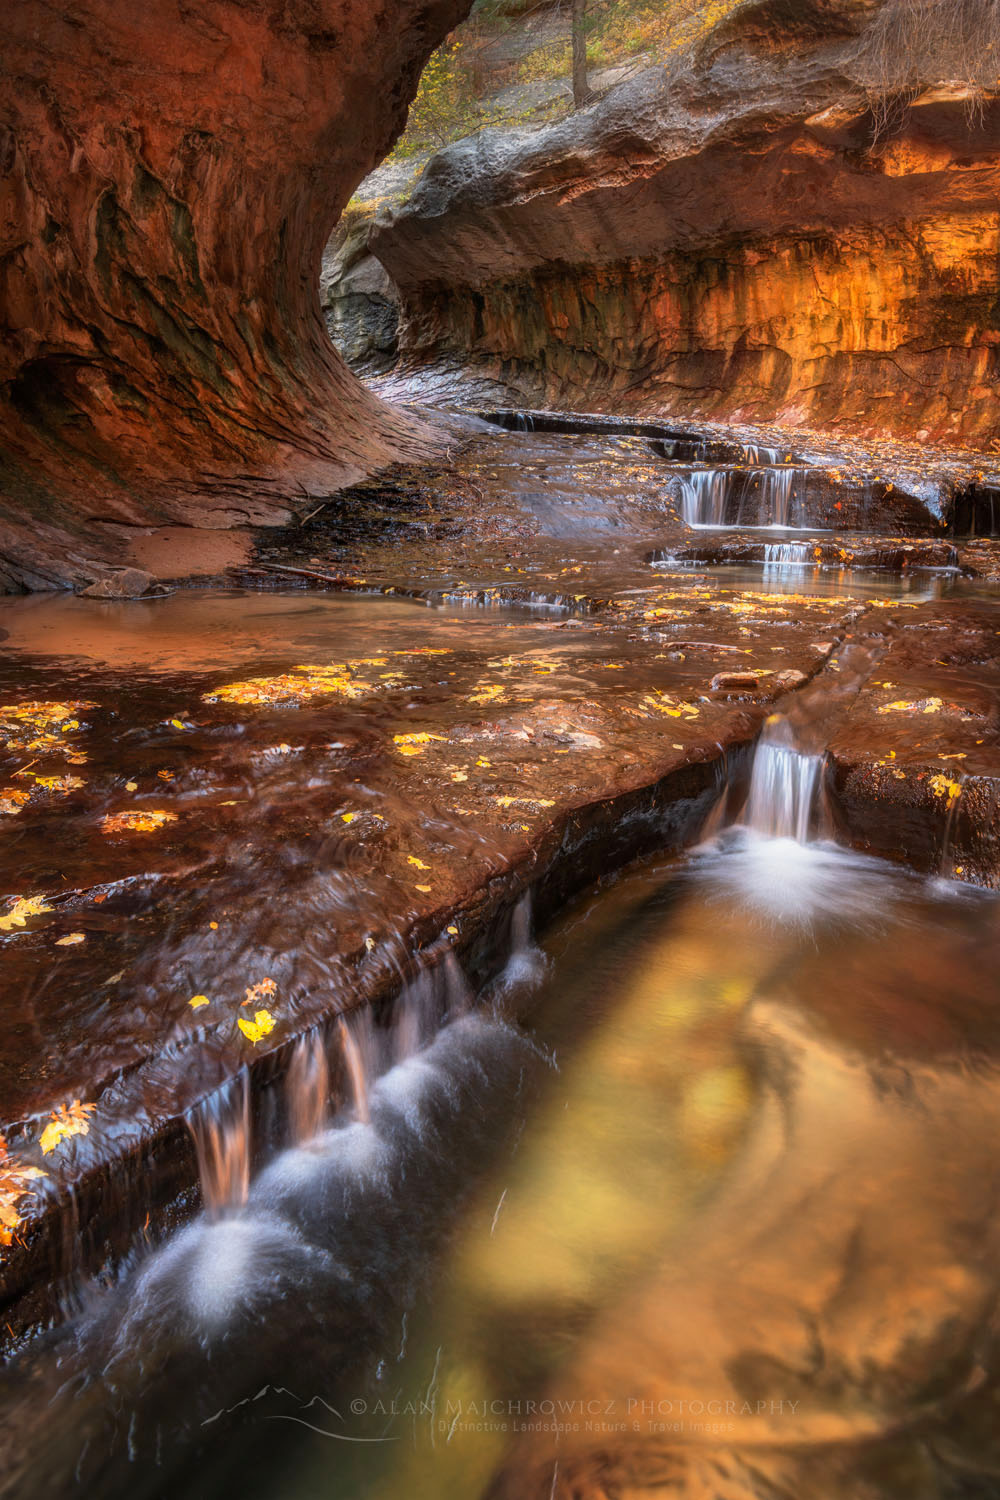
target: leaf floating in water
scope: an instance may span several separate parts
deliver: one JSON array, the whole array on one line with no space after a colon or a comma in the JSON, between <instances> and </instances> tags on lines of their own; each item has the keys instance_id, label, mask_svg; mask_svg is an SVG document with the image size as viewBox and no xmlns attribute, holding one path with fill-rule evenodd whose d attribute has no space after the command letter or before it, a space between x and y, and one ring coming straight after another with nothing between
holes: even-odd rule
<instances>
[{"instance_id":1,"label":"leaf floating in water","mask_svg":"<svg viewBox=\"0 0 1000 1500\"><path fill-rule=\"evenodd\" d=\"M340 815L343 822L348 825L353 822L358 815L358 812L347 812Z\"/></svg>"},{"instance_id":2,"label":"leaf floating in water","mask_svg":"<svg viewBox=\"0 0 1000 1500\"><path fill-rule=\"evenodd\" d=\"M199 994L192 997L188 1002L189 1006L195 1010L207 1005L210 1003L209 998L205 995Z\"/></svg>"},{"instance_id":3,"label":"leaf floating in water","mask_svg":"<svg viewBox=\"0 0 1000 1500\"><path fill-rule=\"evenodd\" d=\"M26 898L17 898L9 909L0 916L0 931L10 931L16 928L24 928L28 918L50 912L52 908L47 904L44 895Z\"/></svg>"},{"instance_id":4,"label":"leaf floating in water","mask_svg":"<svg viewBox=\"0 0 1000 1500\"><path fill-rule=\"evenodd\" d=\"M56 941L56 946L74 946L84 942L87 936L81 932L74 932L66 935Z\"/></svg>"},{"instance_id":5,"label":"leaf floating in water","mask_svg":"<svg viewBox=\"0 0 1000 1500\"><path fill-rule=\"evenodd\" d=\"M415 856L410 855L408 858L408 863L421 870L429 870L431 867Z\"/></svg>"},{"instance_id":6,"label":"leaf floating in water","mask_svg":"<svg viewBox=\"0 0 1000 1500\"><path fill-rule=\"evenodd\" d=\"M30 792L15 788L2 788L0 792L0 816L10 816L18 814L30 798Z\"/></svg>"},{"instance_id":7,"label":"leaf floating in water","mask_svg":"<svg viewBox=\"0 0 1000 1500\"><path fill-rule=\"evenodd\" d=\"M96 1104L83 1104L77 1099L67 1106L63 1105L53 1112L40 1138L41 1151L45 1154L49 1154L65 1139L75 1136L88 1134L90 1126L88 1117L96 1110Z\"/></svg>"},{"instance_id":8,"label":"leaf floating in water","mask_svg":"<svg viewBox=\"0 0 1000 1500\"><path fill-rule=\"evenodd\" d=\"M423 893L430 893L433 888L429 885L425 885L419 884L415 886L415 889Z\"/></svg>"},{"instance_id":9,"label":"leaf floating in water","mask_svg":"<svg viewBox=\"0 0 1000 1500\"><path fill-rule=\"evenodd\" d=\"M127 781L125 789L130 792L135 792L138 788L138 784L133 781Z\"/></svg>"},{"instance_id":10,"label":"leaf floating in water","mask_svg":"<svg viewBox=\"0 0 1000 1500\"><path fill-rule=\"evenodd\" d=\"M143 833L156 831L169 823L177 821L177 814L168 811L151 809L149 810L131 810L106 815L102 820L102 832L108 835L135 832Z\"/></svg>"},{"instance_id":11,"label":"leaf floating in water","mask_svg":"<svg viewBox=\"0 0 1000 1500\"><path fill-rule=\"evenodd\" d=\"M35 785L43 789L68 795L70 791L82 788L85 783L80 777L68 774L61 776L56 775L50 776L35 776Z\"/></svg>"},{"instance_id":12,"label":"leaf floating in water","mask_svg":"<svg viewBox=\"0 0 1000 1500\"><path fill-rule=\"evenodd\" d=\"M254 1046L274 1030L276 1022L267 1010L258 1009L252 1022L242 1018L238 1018L238 1027Z\"/></svg>"}]
</instances>

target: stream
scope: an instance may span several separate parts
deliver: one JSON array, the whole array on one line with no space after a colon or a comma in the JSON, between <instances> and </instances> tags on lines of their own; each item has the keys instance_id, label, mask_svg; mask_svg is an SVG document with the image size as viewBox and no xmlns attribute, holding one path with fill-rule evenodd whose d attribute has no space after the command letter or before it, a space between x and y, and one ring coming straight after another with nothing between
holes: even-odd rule
<instances>
[{"instance_id":1,"label":"stream","mask_svg":"<svg viewBox=\"0 0 1000 1500\"><path fill-rule=\"evenodd\" d=\"M529 573L520 598L446 576L365 592L185 590L127 605L40 596L1 600L0 725L3 743L0 939L10 1016L0 1062L5 1148L24 1178L4 1295L10 1344L0 1378L0 1496L131 1500L240 1493L250 1500L516 1500L665 1493L826 1500L995 1494L997 1370L1000 895L952 877L947 830L938 867L922 873L845 846L827 750L844 717L903 634L891 611L992 606L993 591L951 570L811 566L796 538L765 541L760 561L698 562L659 548L651 493L596 488L573 512L559 497L595 458L594 438L514 429L490 440L485 463L503 486L525 441L544 475L521 466L522 500L546 546L628 535L630 552L607 555L613 623L571 581L581 568L547 552L550 587ZM726 528L729 478L681 492L688 528ZM562 782L583 812L538 854ZM639 433L602 439L600 464L667 439ZM794 528L792 477L764 484L781 524ZM795 690L771 703L756 687L794 659ZM754 661L744 696L712 674ZM611 809L592 835L586 809L601 796ZM852 636L864 609L890 623ZM663 790L662 739L680 789Z\"/></svg>"}]
</instances>

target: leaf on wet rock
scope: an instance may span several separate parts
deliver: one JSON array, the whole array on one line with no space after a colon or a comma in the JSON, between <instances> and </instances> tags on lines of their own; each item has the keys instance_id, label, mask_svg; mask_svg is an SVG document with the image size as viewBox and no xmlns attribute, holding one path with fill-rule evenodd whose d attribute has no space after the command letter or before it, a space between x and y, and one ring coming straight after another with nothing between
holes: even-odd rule
<instances>
[{"instance_id":1,"label":"leaf on wet rock","mask_svg":"<svg viewBox=\"0 0 1000 1500\"><path fill-rule=\"evenodd\" d=\"M56 941L56 946L76 946L86 941L86 935L81 932L75 932L66 935Z\"/></svg>"},{"instance_id":2,"label":"leaf on wet rock","mask_svg":"<svg viewBox=\"0 0 1000 1500\"><path fill-rule=\"evenodd\" d=\"M0 816L10 816L17 815L30 798L31 792L15 788L2 788L0 792Z\"/></svg>"},{"instance_id":3,"label":"leaf on wet rock","mask_svg":"<svg viewBox=\"0 0 1000 1500\"><path fill-rule=\"evenodd\" d=\"M961 797L962 787L960 783L953 780L944 774L936 774L929 779L929 785L935 796L947 798L947 806L949 807Z\"/></svg>"},{"instance_id":4,"label":"leaf on wet rock","mask_svg":"<svg viewBox=\"0 0 1000 1500\"><path fill-rule=\"evenodd\" d=\"M502 684L487 684L482 686L475 692L469 695L467 702L480 706L485 706L506 701L506 690Z\"/></svg>"},{"instance_id":5,"label":"leaf on wet rock","mask_svg":"<svg viewBox=\"0 0 1000 1500\"><path fill-rule=\"evenodd\" d=\"M47 1176L41 1169L27 1165L10 1155L4 1137L0 1134L0 1246L9 1246L21 1221L20 1205L23 1199L35 1191L31 1184Z\"/></svg>"},{"instance_id":6,"label":"leaf on wet rock","mask_svg":"<svg viewBox=\"0 0 1000 1500\"><path fill-rule=\"evenodd\" d=\"M57 792L67 795L72 791L82 788L85 784L81 778L70 774L65 775L35 776L35 785L49 791Z\"/></svg>"},{"instance_id":7,"label":"leaf on wet rock","mask_svg":"<svg viewBox=\"0 0 1000 1500\"><path fill-rule=\"evenodd\" d=\"M429 870L431 867L415 856L410 855L408 858L408 863L421 870Z\"/></svg>"},{"instance_id":8,"label":"leaf on wet rock","mask_svg":"<svg viewBox=\"0 0 1000 1500\"><path fill-rule=\"evenodd\" d=\"M245 999L241 1002L241 1006L255 1003L263 999L275 997L277 990L277 984L272 978L266 977L260 981L247 987L245 994Z\"/></svg>"},{"instance_id":9,"label":"leaf on wet rock","mask_svg":"<svg viewBox=\"0 0 1000 1500\"><path fill-rule=\"evenodd\" d=\"M258 1009L252 1021L242 1018L238 1018L237 1024L242 1033L248 1038L253 1045L257 1045L260 1041L274 1030L276 1023L273 1017L266 1009Z\"/></svg>"},{"instance_id":10,"label":"leaf on wet rock","mask_svg":"<svg viewBox=\"0 0 1000 1500\"><path fill-rule=\"evenodd\" d=\"M415 756L423 753L427 745L434 741L445 741L445 737L427 732L418 732L409 734L397 734L393 736L394 743L399 753L405 756Z\"/></svg>"},{"instance_id":11,"label":"leaf on wet rock","mask_svg":"<svg viewBox=\"0 0 1000 1500\"><path fill-rule=\"evenodd\" d=\"M107 835L122 833L143 833L156 831L167 824L178 821L177 814L165 810L149 809L136 809L105 815L101 824L102 832Z\"/></svg>"},{"instance_id":12,"label":"leaf on wet rock","mask_svg":"<svg viewBox=\"0 0 1000 1500\"><path fill-rule=\"evenodd\" d=\"M191 1008L196 1010L210 1004L209 998L205 995L199 994L190 998L188 1004Z\"/></svg>"},{"instance_id":13,"label":"leaf on wet rock","mask_svg":"<svg viewBox=\"0 0 1000 1500\"><path fill-rule=\"evenodd\" d=\"M62 1105L50 1115L50 1119L43 1131L40 1140L41 1151L45 1154L50 1154L64 1140L75 1136L88 1134L90 1128L89 1117L97 1109L94 1104L82 1104L78 1099L67 1105Z\"/></svg>"},{"instance_id":14,"label":"leaf on wet rock","mask_svg":"<svg viewBox=\"0 0 1000 1500\"><path fill-rule=\"evenodd\" d=\"M44 896L37 896L25 898L16 898L11 906L0 915L0 931L9 931L25 927L28 918L50 912L53 908L48 905Z\"/></svg>"},{"instance_id":15,"label":"leaf on wet rock","mask_svg":"<svg viewBox=\"0 0 1000 1500\"><path fill-rule=\"evenodd\" d=\"M877 711L881 716L893 712L906 712L930 714L939 712L942 707L942 700L937 696L913 701L901 700L880 706Z\"/></svg>"}]
</instances>

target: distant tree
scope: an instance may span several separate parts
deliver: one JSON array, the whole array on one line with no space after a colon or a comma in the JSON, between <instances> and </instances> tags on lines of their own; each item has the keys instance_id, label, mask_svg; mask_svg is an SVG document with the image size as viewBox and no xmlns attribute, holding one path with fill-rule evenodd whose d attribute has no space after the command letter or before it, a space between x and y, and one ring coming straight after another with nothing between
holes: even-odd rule
<instances>
[{"instance_id":1,"label":"distant tree","mask_svg":"<svg viewBox=\"0 0 1000 1500\"><path fill-rule=\"evenodd\" d=\"M585 106L593 97L588 83L587 64L587 14L590 0L571 0L572 83L574 108L579 109Z\"/></svg>"}]
</instances>

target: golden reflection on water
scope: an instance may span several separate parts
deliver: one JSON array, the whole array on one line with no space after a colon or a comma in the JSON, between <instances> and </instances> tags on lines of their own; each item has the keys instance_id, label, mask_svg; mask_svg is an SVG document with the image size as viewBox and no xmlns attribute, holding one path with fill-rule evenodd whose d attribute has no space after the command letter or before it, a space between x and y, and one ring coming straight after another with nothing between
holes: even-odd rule
<instances>
[{"instance_id":1,"label":"golden reflection on water","mask_svg":"<svg viewBox=\"0 0 1000 1500\"><path fill-rule=\"evenodd\" d=\"M563 985L536 1019L542 1035L568 1047L514 1158L490 1181L463 1227L420 1340L436 1370L434 1416L414 1445L401 1443L371 1493L383 1497L667 1496L944 1495L926 1429L947 1426L956 1406L983 1399L999 1246L993 1197L1000 1092L991 1059L968 1065L969 1034L992 1044L982 947L966 932L935 938L918 902L891 936L797 938L768 931L689 897L652 923L627 891L616 896L616 915L639 939L598 959L568 923L561 936ZM962 964L969 998L932 1040L896 996L923 966L930 991L944 962Z\"/></svg>"}]
</instances>

